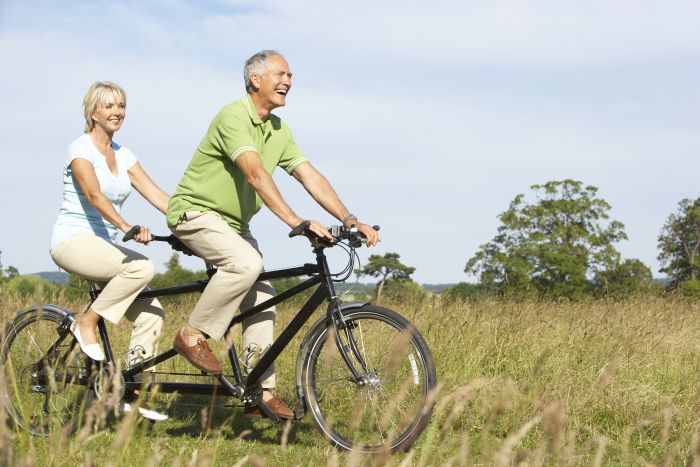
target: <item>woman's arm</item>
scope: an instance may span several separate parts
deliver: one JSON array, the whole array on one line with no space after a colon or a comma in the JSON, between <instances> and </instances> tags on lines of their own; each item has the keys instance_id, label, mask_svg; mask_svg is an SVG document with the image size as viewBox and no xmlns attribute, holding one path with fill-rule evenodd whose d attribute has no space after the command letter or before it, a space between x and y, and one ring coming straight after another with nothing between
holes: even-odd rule
<instances>
[{"instance_id":1,"label":"woman's arm","mask_svg":"<svg viewBox=\"0 0 700 467\"><path fill-rule=\"evenodd\" d=\"M82 191L90 204L101 214L103 218L124 232L128 231L133 227L121 217L107 197L103 194L92 163L86 159L76 158L70 163L71 170Z\"/></svg>"},{"instance_id":2,"label":"woman's arm","mask_svg":"<svg viewBox=\"0 0 700 467\"><path fill-rule=\"evenodd\" d=\"M121 217L112 204L102 191L93 166L91 162L85 159L77 158L70 163L71 170L81 190L84 194L90 204L99 212L102 217L125 233L133 227ZM134 239L136 242L147 244L151 239L150 230L146 227L142 227Z\"/></svg>"},{"instance_id":3,"label":"woman's arm","mask_svg":"<svg viewBox=\"0 0 700 467\"><path fill-rule=\"evenodd\" d=\"M167 212L167 208L170 196L159 187L155 183L148 175L142 167L137 161L128 171L132 186L153 206L164 214Z\"/></svg>"}]
</instances>

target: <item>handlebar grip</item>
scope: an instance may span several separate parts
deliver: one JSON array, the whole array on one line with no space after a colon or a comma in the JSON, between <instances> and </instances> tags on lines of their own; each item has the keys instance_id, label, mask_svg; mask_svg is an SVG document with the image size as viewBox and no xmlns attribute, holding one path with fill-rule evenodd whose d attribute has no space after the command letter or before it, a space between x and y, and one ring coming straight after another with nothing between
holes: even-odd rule
<instances>
[{"instance_id":1,"label":"handlebar grip","mask_svg":"<svg viewBox=\"0 0 700 467\"><path fill-rule=\"evenodd\" d=\"M129 231L124 234L122 241L125 242L132 240L139 231L141 227L138 225L134 225Z\"/></svg>"},{"instance_id":2,"label":"handlebar grip","mask_svg":"<svg viewBox=\"0 0 700 467\"><path fill-rule=\"evenodd\" d=\"M294 228L293 228L289 234L290 239L291 238L296 236L303 235L306 230L310 225L310 221L303 221L303 222Z\"/></svg>"},{"instance_id":3,"label":"handlebar grip","mask_svg":"<svg viewBox=\"0 0 700 467\"><path fill-rule=\"evenodd\" d=\"M372 226L372 227L375 231L379 231L380 230L380 226L376 225Z\"/></svg>"}]
</instances>

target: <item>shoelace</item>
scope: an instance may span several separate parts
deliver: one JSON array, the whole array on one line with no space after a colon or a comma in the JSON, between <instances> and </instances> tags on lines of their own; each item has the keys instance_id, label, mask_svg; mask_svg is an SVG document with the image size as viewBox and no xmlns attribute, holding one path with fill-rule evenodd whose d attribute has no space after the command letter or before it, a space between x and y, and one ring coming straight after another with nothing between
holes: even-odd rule
<instances>
[{"instance_id":1,"label":"shoelace","mask_svg":"<svg viewBox=\"0 0 700 467\"><path fill-rule=\"evenodd\" d=\"M205 339L199 338L198 338L197 342L197 346L200 347L198 350L199 353L206 352L212 352L211 348L209 347L208 343Z\"/></svg>"}]
</instances>

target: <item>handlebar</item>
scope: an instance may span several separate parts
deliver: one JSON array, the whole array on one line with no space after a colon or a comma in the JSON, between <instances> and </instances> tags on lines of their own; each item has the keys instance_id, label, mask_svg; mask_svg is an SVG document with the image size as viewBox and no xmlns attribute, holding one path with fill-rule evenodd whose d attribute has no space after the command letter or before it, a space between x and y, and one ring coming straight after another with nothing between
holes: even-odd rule
<instances>
[{"instance_id":1,"label":"handlebar","mask_svg":"<svg viewBox=\"0 0 700 467\"><path fill-rule=\"evenodd\" d=\"M167 236L151 235L152 241L160 241L165 242L169 244L173 250L179 251L186 255L192 256L196 256L194 252L193 252L186 246L176 237L172 234ZM122 241L125 242L132 240L139 231L141 227L138 225L132 227L128 232L124 234Z\"/></svg>"},{"instance_id":2,"label":"handlebar","mask_svg":"<svg viewBox=\"0 0 700 467\"><path fill-rule=\"evenodd\" d=\"M347 240L350 246L354 248L360 247L365 240L364 236L354 227L350 228L340 225L331 226L328 230L333 238L332 242L327 241L308 230L310 224L309 221L304 221L289 232L289 238L303 235L309 238L316 244L326 247L331 247L336 243L343 240ZM179 251L187 255L196 256L190 249L181 242L178 238L172 234L167 236L151 235L153 241L160 241L168 243L173 250ZM140 225L135 225L129 231L124 234L122 241L127 242L133 239L140 229ZM376 231L381 230L377 224L372 227Z\"/></svg>"},{"instance_id":3,"label":"handlebar","mask_svg":"<svg viewBox=\"0 0 700 467\"><path fill-rule=\"evenodd\" d=\"M354 248L360 247L365 240L364 236L354 226L350 228L340 225L335 225L328 228L329 232L333 238L332 242L327 241L308 230L310 223L309 221L305 221L293 228L289 235L290 238L303 235L309 238L315 243L325 247L331 247L336 243L343 240L347 240L350 246ZM372 227L375 231L381 230L377 224Z\"/></svg>"}]
</instances>

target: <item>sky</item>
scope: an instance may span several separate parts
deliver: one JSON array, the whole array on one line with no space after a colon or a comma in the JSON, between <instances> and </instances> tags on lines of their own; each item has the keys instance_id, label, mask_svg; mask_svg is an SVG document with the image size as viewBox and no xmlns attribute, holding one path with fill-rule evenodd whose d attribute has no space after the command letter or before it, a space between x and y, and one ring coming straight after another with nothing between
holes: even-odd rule
<instances>
[{"instance_id":1,"label":"sky","mask_svg":"<svg viewBox=\"0 0 700 467\"><path fill-rule=\"evenodd\" d=\"M61 173L68 144L83 132L82 98L91 83L110 79L127 89L128 99L126 121L114 139L134 152L152 179L171 194L214 115L224 105L243 96L242 64L261 49L277 49L286 56L294 75L286 106L275 111L288 125L311 163L327 176L347 206L361 221L381 226L382 244L359 252L363 264L369 254L400 253L402 263L416 268L413 279L430 284L476 280L463 272L467 260L496 234L498 216L519 193L530 193L530 185L569 178L598 187L598 195L611 203L610 217L623 223L629 239L616 245L624 258L639 258L659 275L657 240L663 224L682 199L700 197L700 3L691 1L441 0L272 1L202 1L0 0L0 199L3 215L0 242L3 266L13 265L22 273L57 270L48 253L51 231L61 200ZM251 223L269 270L314 261L305 240L287 238L288 228L264 208ZM331 225L335 222L281 169L274 175L284 197L301 216ZM158 233L168 233L163 216L134 192L121 211L128 223L146 225ZM170 252L164 244L133 247L151 257L162 272ZM332 265L341 269L344 259L341 251L331 251ZM190 269L201 269L201 263L190 257L181 262Z\"/></svg>"}]
</instances>

